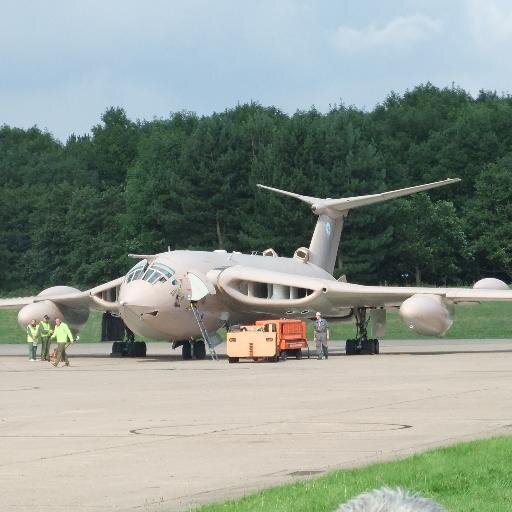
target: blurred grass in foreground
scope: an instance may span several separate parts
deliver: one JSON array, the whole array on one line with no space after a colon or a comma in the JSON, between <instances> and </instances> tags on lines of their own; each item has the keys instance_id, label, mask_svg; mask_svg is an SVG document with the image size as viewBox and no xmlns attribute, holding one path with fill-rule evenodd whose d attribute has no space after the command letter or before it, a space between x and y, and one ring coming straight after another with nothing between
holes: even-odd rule
<instances>
[{"instance_id":1,"label":"blurred grass in foreground","mask_svg":"<svg viewBox=\"0 0 512 512\"><path fill-rule=\"evenodd\" d=\"M235 501L205 506L195 510L202 512L330 512L336 510L338 505L363 492L382 487L400 487L417 492L438 502L450 512L510 512L512 500L512 474L510 468L512 457L512 436L455 445L447 448L433 450L398 461L375 464L361 468L331 472L324 476L262 491Z\"/></svg>"}]
</instances>

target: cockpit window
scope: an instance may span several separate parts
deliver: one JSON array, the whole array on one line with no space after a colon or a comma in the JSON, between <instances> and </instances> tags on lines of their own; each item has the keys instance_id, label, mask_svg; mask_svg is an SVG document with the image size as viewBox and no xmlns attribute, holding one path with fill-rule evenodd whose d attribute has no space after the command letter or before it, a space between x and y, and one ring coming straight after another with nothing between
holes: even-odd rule
<instances>
[{"instance_id":1,"label":"cockpit window","mask_svg":"<svg viewBox=\"0 0 512 512\"><path fill-rule=\"evenodd\" d=\"M168 279L174 275L174 270L173 270L165 265L157 262L152 265L152 268L160 272L161 273Z\"/></svg>"},{"instance_id":2,"label":"cockpit window","mask_svg":"<svg viewBox=\"0 0 512 512\"><path fill-rule=\"evenodd\" d=\"M128 273L126 277L126 283L130 282L134 280L141 279L146 269L147 269L148 263L146 259L144 259L137 263Z\"/></svg>"},{"instance_id":3,"label":"cockpit window","mask_svg":"<svg viewBox=\"0 0 512 512\"><path fill-rule=\"evenodd\" d=\"M155 262L147 269L142 279L152 284L156 282L164 282L172 278L174 274L174 270L161 263Z\"/></svg>"}]
</instances>

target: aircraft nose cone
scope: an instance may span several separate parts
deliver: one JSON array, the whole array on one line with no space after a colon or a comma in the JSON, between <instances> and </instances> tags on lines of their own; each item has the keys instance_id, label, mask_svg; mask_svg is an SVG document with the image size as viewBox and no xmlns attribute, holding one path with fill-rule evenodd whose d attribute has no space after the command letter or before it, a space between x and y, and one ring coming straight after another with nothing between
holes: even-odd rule
<instances>
[{"instance_id":1,"label":"aircraft nose cone","mask_svg":"<svg viewBox=\"0 0 512 512\"><path fill-rule=\"evenodd\" d=\"M155 316L161 308L169 307L168 303L167 295L164 290L158 289L153 285L145 281L139 280L126 284L122 286L120 292L119 303L122 309L128 310L134 314L141 316L147 314Z\"/></svg>"},{"instance_id":2,"label":"aircraft nose cone","mask_svg":"<svg viewBox=\"0 0 512 512\"><path fill-rule=\"evenodd\" d=\"M171 309L171 295L169 287L165 283L152 284L142 280L138 280L122 284L119 294L119 312L125 324L135 333L144 336L154 339L168 339L165 329L166 319Z\"/></svg>"}]
</instances>

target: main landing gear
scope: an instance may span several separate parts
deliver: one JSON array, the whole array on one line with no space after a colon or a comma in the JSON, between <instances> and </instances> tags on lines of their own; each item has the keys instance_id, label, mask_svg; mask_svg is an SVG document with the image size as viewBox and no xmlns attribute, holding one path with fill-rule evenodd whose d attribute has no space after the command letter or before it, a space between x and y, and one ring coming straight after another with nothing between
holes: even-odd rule
<instances>
[{"instance_id":1,"label":"main landing gear","mask_svg":"<svg viewBox=\"0 0 512 512\"><path fill-rule=\"evenodd\" d=\"M135 335L124 323L121 317L113 315L108 311L102 315L101 341L113 341L111 354L111 357L138 357L136 358L146 357L147 346L145 342L135 341Z\"/></svg>"},{"instance_id":2,"label":"main landing gear","mask_svg":"<svg viewBox=\"0 0 512 512\"><path fill-rule=\"evenodd\" d=\"M147 349L145 342L133 341L117 341L113 343L112 348L111 357L146 357L146 353Z\"/></svg>"},{"instance_id":3,"label":"main landing gear","mask_svg":"<svg viewBox=\"0 0 512 512\"><path fill-rule=\"evenodd\" d=\"M367 318L367 308L354 308L354 314L356 321L357 334L355 339L350 339L346 341L346 355L367 354L379 354L379 339L368 339L368 329L369 317Z\"/></svg>"}]
</instances>

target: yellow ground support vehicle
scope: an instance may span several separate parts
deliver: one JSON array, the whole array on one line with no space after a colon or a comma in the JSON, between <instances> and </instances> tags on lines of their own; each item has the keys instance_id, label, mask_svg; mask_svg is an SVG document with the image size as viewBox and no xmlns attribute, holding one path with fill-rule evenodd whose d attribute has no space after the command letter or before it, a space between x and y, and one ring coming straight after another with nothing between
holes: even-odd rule
<instances>
[{"instance_id":1,"label":"yellow ground support vehicle","mask_svg":"<svg viewBox=\"0 0 512 512\"><path fill-rule=\"evenodd\" d=\"M227 352L229 363L237 363L240 358L250 358L257 360L277 361L292 355L298 359L302 359L302 350L306 349L309 358L309 349L306 337L306 323L301 320L278 319L280 320L258 320L255 325L245 325L236 330L230 330L227 334Z\"/></svg>"}]
</instances>

